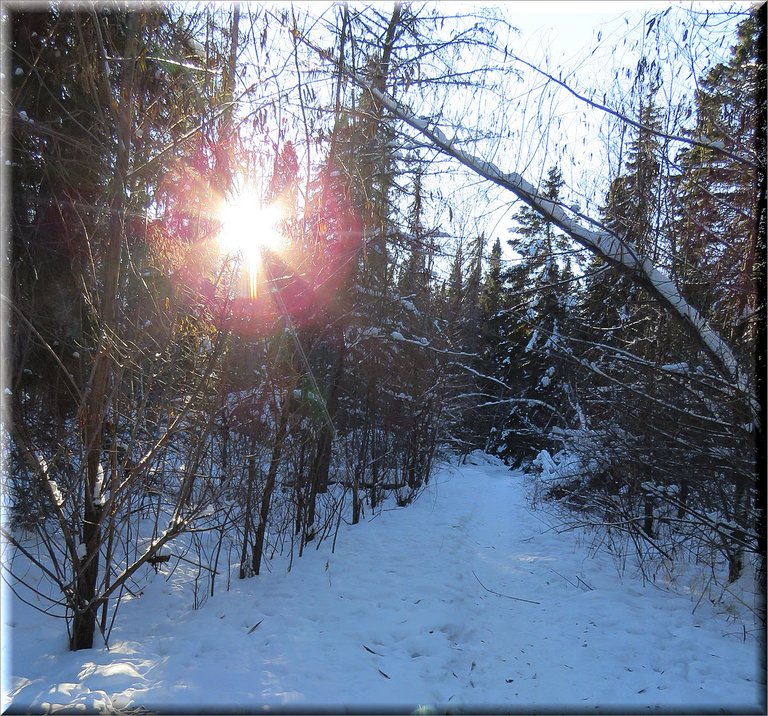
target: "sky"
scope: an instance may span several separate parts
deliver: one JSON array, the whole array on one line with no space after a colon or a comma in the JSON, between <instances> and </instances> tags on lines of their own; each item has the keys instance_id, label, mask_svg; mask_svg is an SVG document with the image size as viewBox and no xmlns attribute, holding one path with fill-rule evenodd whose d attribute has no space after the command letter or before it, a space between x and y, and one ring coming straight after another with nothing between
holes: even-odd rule
<instances>
[{"instance_id":1,"label":"sky","mask_svg":"<svg viewBox=\"0 0 768 716\"><path fill-rule=\"evenodd\" d=\"M606 114L591 110L564 90L558 90L528 69L525 80L533 89L526 100L526 87L510 81L505 103L495 109L493 92L462 114L463 98L455 87L445 93L447 104L461 109L444 115L443 129L450 134L453 121L463 123L466 137L486 131L500 137L509 125L517 127L517 135L510 141L476 145L475 153L506 171L517 171L535 185L544 177L549 166L558 161L571 194L568 204L576 203L596 217L612 177L606 169L617 171L617 161L609 167L606 158ZM693 3L674 3L660 1L572 2L557 0L443 4L447 15L457 15L483 7L503 13L520 34L508 40L510 51L564 79L581 92L607 92L607 104L617 106L628 93L625 84L612 82L615 69L634 71L639 47L654 40L645 30L647 19L673 7L694 7ZM516 205L512 197L496 189L494 198L482 195L489 185L463 173L454 182L452 176L440 175L437 180L441 193L449 195L450 206L435 207L442 215L437 221L442 232L452 238L442 248L450 255L455 248L450 242L485 231L487 237L506 239ZM322 22L309 21L304 28L316 42L322 41L321 25L331 21L334 11L329 3L301 3L297 5ZM438 112L440 107L426 100L416 112ZM717 10L731 5L719 2L708 2L695 5ZM667 21L665 31L674 32L674 22ZM523 68L509 59L507 68ZM381 11L386 16L392 3ZM457 219L448 222L449 212Z\"/></svg>"},{"instance_id":2,"label":"sky","mask_svg":"<svg viewBox=\"0 0 768 716\"><path fill-rule=\"evenodd\" d=\"M563 2L559 0L548 1L542 2L511 2L509 10L513 22L521 31L523 40L546 40L553 51L558 50L565 58L582 51L589 46L598 28L606 24L615 24L624 12L667 5L667 3L623 2Z\"/></svg>"},{"instance_id":3,"label":"sky","mask_svg":"<svg viewBox=\"0 0 768 716\"><path fill-rule=\"evenodd\" d=\"M732 8L743 9L750 3L711 2L685 3L631 1L617 2L565 2L554 0L541 2L487 3L493 7L503 7L511 24L519 30L513 50L519 57L565 80L569 86L612 107L621 108L621 102L628 100L631 81L614 82L615 71L633 73L641 52L658 57L667 74L660 95L662 103L690 101L694 81L709 64L726 59L731 41L718 45L724 26L717 20L695 30L687 11L699 11L698 23L704 12L719 13ZM544 78L523 67L534 99L524 102L525 126L516 152L507 151L501 158L500 169L518 171L534 184L544 177L549 166L558 161L570 193L567 204L575 203L596 217L610 181L619 165L606 154L610 119L604 112L593 110L563 89L555 89L553 84L543 91ZM487 224L492 237L507 240L512 215L520 207L501 194ZM659 36L646 30L650 19L669 9L678 11L669 15ZM685 78L687 71L677 71L688 62L695 66L694 77ZM691 29L687 42L681 40L686 24ZM520 122L520 117L509 116L509 122ZM681 53L672 57L676 48Z\"/></svg>"}]
</instances>

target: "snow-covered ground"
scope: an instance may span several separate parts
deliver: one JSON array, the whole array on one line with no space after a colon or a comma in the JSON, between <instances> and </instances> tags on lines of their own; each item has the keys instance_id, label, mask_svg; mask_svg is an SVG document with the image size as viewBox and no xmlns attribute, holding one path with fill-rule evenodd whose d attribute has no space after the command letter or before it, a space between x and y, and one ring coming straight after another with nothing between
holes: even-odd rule
<instances>
[{"instance_id":1,"label":"snow-covered ground","mask_svg":"<svg viewBox=\"0 0 768 716\"><path fill-rule=\"evenodd\" d=\"M529 509L525 475L477 453L465 467L443 467L414 505L385 511L355 527L342 526L333 555L330 541L310 550L287 573L285 560L273 559L269 573L222 588L198 610L193 610L189 574L178 568L167 582L161 572L142 596L123 604L109 647L68 653L64 623L46 618L18 601L4 618L3 656L12 677L4 686L4 705L17 712L115 708L129 705L153 710L254 712L264 705L290 710L414 710L421 706L443 711L490 709L508 711L664 711L765 713L763 646L753 622L737 620L729 603L715 604L680 583L675 593L641 581L629 568L621 576L611 556L590 549L591 538L579 530L562 531L552 505Z\"/></svg>"}]
</instances>

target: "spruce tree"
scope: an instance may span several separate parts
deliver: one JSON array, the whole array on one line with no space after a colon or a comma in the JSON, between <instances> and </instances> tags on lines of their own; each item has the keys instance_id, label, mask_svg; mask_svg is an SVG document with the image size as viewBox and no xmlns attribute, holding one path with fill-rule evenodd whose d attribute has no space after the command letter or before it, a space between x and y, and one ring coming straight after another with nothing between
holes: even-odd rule
<instances>
[{"instance_id":1,"label":"spruce tree","mask_svg":"<svg viewBox=\"0 0 768 716\"><path fill-rule=\"evenodd\" d=\"M508 413L501 426L497 427L494 449L505 458L513 460L533 458L540 450L556 446L552 436L552 428L567 426L574 412L574 405L570 371L563 357L570 331L569 306L572 287L568 241L553 225L531 209L525 207L516 214L515 238L509 243L521 256L519 263L509 272L511 307L507 314L504 329L507 337L506 382L514 392ZM554 166L549 169L542 193L543 197L555 202L559 201L563 180L559 168Z\"/></svg>"}]
</instances>

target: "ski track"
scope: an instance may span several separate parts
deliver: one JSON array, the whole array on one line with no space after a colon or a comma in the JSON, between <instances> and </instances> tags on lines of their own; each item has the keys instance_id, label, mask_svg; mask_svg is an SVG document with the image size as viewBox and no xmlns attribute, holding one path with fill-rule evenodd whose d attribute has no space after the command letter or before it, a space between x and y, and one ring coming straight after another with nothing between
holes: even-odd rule
<instances>
[{"instance_id":1,"label":"ski track","mask_svg":"<svg viewBox=\"0 0 768 716\"><path fill-rule=\"evenodd\" d=\"M693 614L694 599L641 583L635 575L620 576L608 554L593 555L580 533L552 530L558 520L547 506L531 512L525 497L524 476L484 456L473 456L477 464L441 469L415 503L404 509L389 509L355 527L342 527L334 555L326 542L317 550L311 545L288 574L283 558L274 559L270 572L246 581L233 580L229 593L220 578L216 595L197 611L191 610L191 589L183 588L180 571L168 582L160 574L140 599L129 599L121 608L109 649L67 653L63 623L49 621L17 602L4 627L13 644L11 695L14 709L56 710L57 705L101 710L128 705L151 708L244 708L262 705L416 708L419 704L458 710L481 706L508 709L709 710L722 707L726 712L760 712L766 689L757 655L763 651L754 636L745 639L705 601ZM580 586L578 576L593 589Z\"/></svg>"}]
</instances>

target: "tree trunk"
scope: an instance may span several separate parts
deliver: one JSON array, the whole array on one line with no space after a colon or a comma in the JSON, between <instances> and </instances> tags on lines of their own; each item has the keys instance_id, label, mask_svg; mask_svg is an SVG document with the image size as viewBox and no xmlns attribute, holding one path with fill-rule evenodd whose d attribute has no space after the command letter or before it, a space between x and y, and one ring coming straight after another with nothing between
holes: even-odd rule
<instances>
[{"instance_id":1,"label":"tree trunk","mask_svg":"<svg viewBox=\"0 0 768 716\"><path fill-rule=\"evenodd\" d=\"M256 443L255 430L250 439L247 474L246 500L243 527L243 543L241 553L241 559L239 571L239 579L245 579L248 575L246 571L246 565L252 515L253 491L256 478L256 463L255 459Z\"/></svg>"},{"instance_id":2,"label":"tree trunk","mask_svg":"<svg viewBox=\"0 0 768 716\"><path fill-rule=\"evenodd\" d=\"M653 538L653 527L654 523L653 510L653 496L646 494L644 497L644 531L648 537Z\"/></svg>"},{"instance_id":3,"label":"tree trunk","mask_svg":"<svg viewBox=\"0 0 768 716\"><path fill-rule=\"evenodd\" d=\"M293 384L287 389L287 395L281 413L272 454L268 470L267 478L262 498L259 523L257 527L252 559L252 567L254 575L259 575L263 552L264 541L271 500L275 485L277 472L281 458L287 432L287 427L292 408L293 396Z\"/></svg>"},{"instance_id":4,"label":"tree trunk","mask_svg":"<svg viewBox=\"0 0 768 716\"><path fill-rule=\"evenodd\" d=\"M332 380L328 393L327 404L328 419L322 425L321 436L316 456L317 466L313 466L313 473L312 478L318 493L325 493L327 489L330 463L332 452L331 448L334 435L334 426L332 421L335 420L337 411L346 355L346 349L343 332L339 327L336 338L337 357Z\"/></svg>"},{"instance_id":5,"label":"tree trunk","mask_svg":"<svg viewBox=\"0 0 768 716\"><path fill-rule=\"evenodd\" d=\"M336 416L346 356L346 350L343 333L339 327L336 338L337 349L336 361L326 404L327 410L326 420L323 422L309 479L310 490L305 507L306 513L305 541L310 541L316 513L316 495L327 492L334 431L333 421Z\"/></svg>"},{"instance_id":6,"label":"tree trunk","mask_svg":"<svg viewBox=\"0 0 768 716\"><path fill-rule=\"evenodd\" d=\"M359 485L360 481L359 470L355 469L353 473L352 496L352 524L354 525L358 524L360 517L360 498Z\"/></svg>"},{"instance_id":7,"label":"tree trunk","mask_svg":"<svg viewBox=\"0 0 768 716\"><path fill-rule=\"evenodd\" d=\"M96 593L99 569L99 555L101 544L101 508L96 503L96 490L99 485L100 461L107 397L113 365L110 342L118 324L119 292L122 245L124 238L124 221L131 141L134 62L130 62L118 106L106 73L100 79L104 92L110 99L118 136L115 174L112 178L108 242L102 266L103 294L101 306L102 336L84 406L83 436L86 453L86 467L83 524L83 539L85 554L76 577L76 600L70 646L71 651L92 647L97 615ZM130 16L124 55L128 58L134 58L138 30L138 14L133 12ZM106 62L106 54L98 19L94 14L102 59Z\"/></svg>"}]
</instances>

